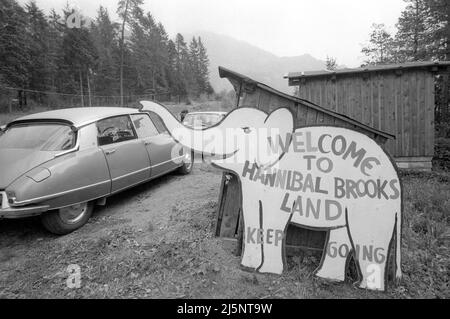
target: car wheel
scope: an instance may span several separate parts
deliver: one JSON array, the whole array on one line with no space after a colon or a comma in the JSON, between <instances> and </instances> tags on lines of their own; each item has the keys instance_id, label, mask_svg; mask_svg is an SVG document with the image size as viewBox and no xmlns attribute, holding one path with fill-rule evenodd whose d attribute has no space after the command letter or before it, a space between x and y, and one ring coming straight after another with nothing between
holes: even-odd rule
<instances>
[{"instance_id":1,"label":"car wheel","mask_svg":"<svg viewBox=\"0 0 450 319\"><path fill-rule=\"evenodd\" d=\"M179 172L184 175L188 174L192 171L194 159L194 155L193 151L189 151L185 154L185 158L183 160L183 165L179 168Z\"/></svg>"},{"instance_id":2,"label":"car wheel","mask_svg":"<svg viewBox=\"0 0 450 319\"><path fill-rule=\"evenodd\" d=\"M92 213L94 207L93 202L87 202L63 208L53 211L48 212L42 215L41 216L41 221L44 227L50 232L59 235L64 235L70 233L86 224L90 217Z\"/></svg>"}]
</instances>

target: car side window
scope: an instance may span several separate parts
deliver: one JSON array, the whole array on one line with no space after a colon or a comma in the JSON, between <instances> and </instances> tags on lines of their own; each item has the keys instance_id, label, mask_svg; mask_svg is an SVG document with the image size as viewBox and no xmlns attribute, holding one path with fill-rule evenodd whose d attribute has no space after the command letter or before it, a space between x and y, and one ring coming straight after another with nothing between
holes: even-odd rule
<instances>
[{"instance_id":1,"label":"car side window","mask_svg":"<svg viewBox=\"0 0 450 319\"><path fill-rule=\"evenodd\" d=\"M97 122L98 140L99 146L122 142L125 141L135 139L137 138L132 126L130 119L128 115L118 116L105 119Z\"/></svg>"},{"instance_id":2,"label":"car side window","mask_svg":"<svg viewBox=\"0 0 450 319\"><path fill-rule=\"evenodd\" d=\"M150 117L152 121L156 127L159 133L163 133L168 131L167 130L160 116L153 112L148 112Z\"/></svg>"},{"instance_id":3,"label":"car side window","mask_svg":"<svg viewBox=\"0 0 450 319\"><path fill-rule=\"evenodd\" d=\"M149 115L144 113L142 114L135 114L131 115L131 118L139 138L145 138L153 136L160 134L159 133L156 127L150 119Z\"/></svg>"}]
</instances>

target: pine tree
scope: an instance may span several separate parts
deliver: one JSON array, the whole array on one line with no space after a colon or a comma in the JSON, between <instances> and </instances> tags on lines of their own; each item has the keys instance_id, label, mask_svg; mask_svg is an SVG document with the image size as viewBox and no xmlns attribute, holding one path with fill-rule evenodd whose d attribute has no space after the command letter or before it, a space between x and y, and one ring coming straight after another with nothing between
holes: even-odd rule
<instances>
[{"instance_id":1,"label":"pine tree","mask_svg":"<svg viewBox=\"0 0 450 319\"><path fill-rule=\"evenodd\" d=\"M136 94L151 93L148 90L152 88L151 77L151 46L146 36L142 21L144 20L143 12L137 9L129 19L130 28L131 34L129 40L129 44L131 63L130 67L133 69L134 77L127 79L128 84L132 84L133 88L129 88Z\"/></svg>"},{"instance_id":2,"label":"pine tree","mask_svg":"<svg viewBox=\"0 0 450 319\"><path fill-rule=\"evenodd\" d=\"M26 6L26 10L28 21L28 31L30 54L30 62L32 66L29 73L29 87L36 90L47 90L51 85L51 65L49 59L49 38L50 34L49 29L49 25L44 13L39 9L34 1L30 1Z\"/></svg>"},{"instance_id":3,"label":"pine tree","mask_svg":"<svg viewBox=\"0 0 450 319\"><path fill-rule=\"evenodd\" d=\"M428 27L431 29L429 33L430 39L433 43L432 47L434 50L433 54L435 59L440 60L450 60L450 1L446 0L424 0L424 4L428 13L429 13L428 20Z\"/></svg>"},{"instance_id":4,"label":"pine tree","mask_svg":"<svg viewBox=\"0 0 450 319\"><path fill-rule=\"evenodd\" d=\"M124 105L123 95L124 95L123 85L124 69L124 65L126 45L125 40L125 30L128 20L130 13L136 11L143 2L143 0L120 0L118 3L118 8L117 12L122 20L121 32L120 43L120 85L120 89L121 105Z\"/></svg>"},{"instance_id":5,"label":"pine tree","mask_svg":"<svg viewBox=\"0 0 450 319\"><path fill-rule=\"evenodd\" d=\"M176 76L178 77L177 81L182 88L182 92L183 91L187 93L187 78L189 71L189 52L185 41L183 36L178 32L175 39L175 46L177 54L176 72Z\"/></svg>"},{"instance_id":6,"label":"pine tree","mask_svg":"<svg viewBox=\"0 0 450 319\"><path fill-rule=\"evenodd\" d=\"M49 73L49 90L56 92L58 89L58 83L61 84L58 80L60 67L58 67L62 64L63 58L62 49L62 41L63 27L58 21L60 20L61 16L57 14L55 10L52 10L48 19L49 29L49 34L47 39L48 43L47 60L47 66Z\"/></svg>"},{"instance_id":7,"label":"pine tree","mask_svg":"<svg viewBox=\"0 0 450 319\"><path fill-rule=\"evenodd\" d=\"M198 43L195 37L193 37L189 45L189 63L187 66L187 71L185 75L188 85L188 89L189 93L195 97L199 96L201 92L201 84L199 62L199 48Z\"/></svg>"},{"instance_id":8,"label":"pine tree","mask_svg":"<svg viewBox=\"0 0 450 319\"><path fill-rule=\"evenodd\" d=\"M82 26L79 29L78 27L70 28L66 26L63 29L62 49L63 57L63 61L61 66L65 78L63 92L74 92L83 93L84 88L89 70L94 68L95 63L98 56L89 31L88 29ZM64 16L67 18L74 11L64 10Z\"/></svg>"},{"instance_id":9,"label":"pine tree","mask_svg":"<svg viewBox=\"0 0 450 319\"><path fill-rule=\"evenodd\" d=\"M98 56L98 60L94 72L94 86L96 94L107 95L112 95L116 94L118 86L118 79L116 76L118 68L117 67L117 58L115 57L118 47L118 31L119 25L111 21L108 10L101 6L98 10L97 17L91 31L92 37Z\"/></svg>"},{"instance_id":10,"label":"pine tree","mask_svg":"<svg viewBox=\"0 0 450 319\"><path fill-rule=\"evenodd\" d=\"M0 2L0 74L2 74L2 80L6 85L18 87L28 87L29 83L29 73L32 66L31 61L29 37L27 30L27 16L25 10L13 0L4 0Z\"/></svg>"},{"instance_id":11,"label":"pine tree","mask_svg":"<svg viewBox=\"0 0 450 319\"><path fill-rule=\"evenodd\" d=\"M186 95L186 89L185 85L181 71L179 55L178 54L177 47L174 41L169 40L167 45L168 59L168 66L170 70L169 79L170 91L178 95Z\"/></svg>"},{"instance_id":12,"label":"pine tree","mask_svg":"<svg viewBox=\"0 0 450 319\"><path fill-rule=\"evenodd\" d=\"M450 60L450 2L447 0L404 0L407 4L396 25L398 30L394 38L387 32L384 25L374 24L370 39L369 45L363 48L362 52L368 56L368 63L400 63L410 61Z\"/></svg>"},{"instance_id":13,"label":"pine tree","mask_svg":"<svg viewBox=\"0 0 450 319\"><path fill-rule=\"evenodd\" d=\"M200 87L200 91L203 93L209 94L213 94L215 92L214 91L209 81L209 59L207 53L207 51L200 37L198 39L199 56L198 61L199 59L199 65Z\"/></svg>"},{"instance_id":14,"label":"pine tree","mask_svg":"<svg viewBox=\"0 0 450 319\"><path fill-rule=\"evenodd\" d=\"M130 20L132 34L130 38L130 47L133 65L136 73L136 87L140 95L141 94L155 94L158 90L158 80L160 80L160 69L162 61L160 59L161 43L159 33L157 29L157 25L150 13L145 14L140 10L135 10L132 20Z\"/></svg>"},{"instance_id":15,"label":"pine tree","mask_svg":"<svg viewBox=\"0 0 450 319\"><path fill-rule=\"evenodd\" d=\"M326 61L326 69L330 71L333 71L337 69L337 67L338 67L336 58L327 56Z\"/></svg>"},{"instance_id":16,"label":"pine tree","mask_svg":"<svg viewBox=\"0 0 450 319\"><path fill-rule=\"evenodd\" d=\"M429 12L429 21L428 23L431 29L430 39L432 40L433 46L433 58L436 60L450 60L450 2L447 0L426 0L425 4ZM438 133L444 134L449 131L450 124L450 76L446 73L439 75L436 79L436 98L435 117L437 128L441 127L443 129L438 129Z\"/></svg>"},{"instance_id":17,"label":"pine tree","mask_svg":"<svg viewBox=\"0 0 450 319\"><path fill-rule=\"evenodd\" d=\"M155 51L156 60L155 58L156 68L155 67L156 74L156 78L157 86L160 90L164 91L168 91L169 87L168 68L169 63L168 58L168 35L163 25L159 22L154 30L155 44Z\"/></svg>"},{"instance_id":18,"label":"pine tree","mask_svg":"<svg viewBox=\"0 0 450 319\"><path fill-rule=\"evenodd\" d=\"M178 71L177 67L178 59L178 55L174 41L169 39L167 44L168 72L169 91L177 95L186 95L186 89L183 81L182 80L182 74Z\"/></svg>"},{"instance_id":19,"label":"pine tree","mask_svg":"<svg viewBox=\"0 0 450 319\"><path fill-rule=\"evenodd\" d=\"M402 62L407 61L424 61L430 59L430 55L435 51L432 47L432 37L430 37L430 29L428 25L429 19L429 12L426 7L424 0L405 0L408 4L405 10L402 12L397 24L398 31L395 38L398 48L397 59Z\"/></svg>"},{"instance_id":20,"label":"pine tree","mask_svg":"<svg viewBox=\"0 0 450 319\"><path fill-rule=\"evenodd\" d=\"M372 30L370 37L369 44L365 47L363 47L362 52L366 55L368 59L365 63L372 64L386 64L391 63L395 61L395 45L394 40L390 33L386 29L385 24L372 24Z\"/></svg>"}]
</instances>

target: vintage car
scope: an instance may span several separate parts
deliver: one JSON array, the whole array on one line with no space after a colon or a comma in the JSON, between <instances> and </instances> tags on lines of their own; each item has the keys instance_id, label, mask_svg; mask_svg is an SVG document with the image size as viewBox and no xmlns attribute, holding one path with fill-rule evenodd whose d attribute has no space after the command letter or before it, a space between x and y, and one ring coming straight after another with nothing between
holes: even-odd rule
<instances>
[{"instance_id":1,"label":"vintage car","mask_svg":"<svg viewBox=\"0 0 450 319\"><path fill-rule=\"evenodd\" d=\"M154 113L132 108L100 107L86 107L55 110L22 117L7 124L0 135L0 219L25 217L39 215L45 228L54 234L67 234L85 224L90 217L95 204L104 205L107 197L175 170L187 175L192 170L192 152L182 149L166 131L164 124L159 116Z\"/></svg>"},{"instance_id":2,"label":"vintage car","mask_svg":"<svg viewBox=\"0 0 450 319\"><path fill-rule=\"evenodd\" d=\"M222 120L226 116L227 112L211 111L204 111L200 112L191 112L186 114L183 120L183 124L189 127L194 128L205 128L210 127L216 124Z\"/></svg>"}]
</instances>

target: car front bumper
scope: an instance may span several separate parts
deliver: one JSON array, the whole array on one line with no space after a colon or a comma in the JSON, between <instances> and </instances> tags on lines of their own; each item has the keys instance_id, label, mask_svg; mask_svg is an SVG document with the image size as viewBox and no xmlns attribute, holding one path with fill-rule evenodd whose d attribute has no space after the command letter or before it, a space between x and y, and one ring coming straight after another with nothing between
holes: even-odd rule
<instances>
[{"instance_id":1,"label":"car front bumper","mask_svg":"<svg viewBox=\"0 0 450 319\"><path fill-rule=\"evenodd\" d=\"M48 210L49 210L49 206L43 205L32 205L20 207L11 207L8 202L5 192L0 192L0 219L14 219L27 217L39 215Z\"/></svg>"}]
</instances>

